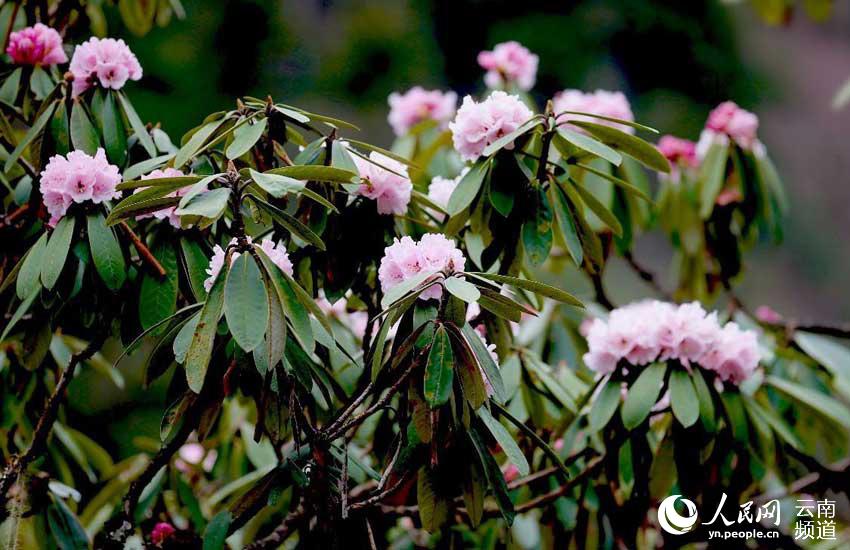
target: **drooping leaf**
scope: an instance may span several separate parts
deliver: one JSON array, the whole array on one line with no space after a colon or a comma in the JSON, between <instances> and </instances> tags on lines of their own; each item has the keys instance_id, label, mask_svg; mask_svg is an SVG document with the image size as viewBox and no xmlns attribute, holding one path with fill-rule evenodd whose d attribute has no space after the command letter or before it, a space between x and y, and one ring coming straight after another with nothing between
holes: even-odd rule
<instances>
[{"instance_id":1,"label":"drooping leaf","mask_svg":"<svg viewBox=\"0 0 850 550\"><path fill-rule=\"evenodd\" d=\"M174 168L180 168L195 155L213 133L225 122L226 118L221 118L206 123L198 129L184 145L177 152L174 159Z\"/></svg>"},{"instance_id":2,"label":"drooping leaf","mask_svg":"<svg viewBox=\"0 0 850 550\"><path fill-rule=\"evenodd\" d=\"M476 303L480 296L480 291L472 284L462 279L455 277L450 277L445 280L445 288L453 295L467 303Z\"/></svg>"},{"instance_id":3,"label":"drooping leaf","mask_svg":"<svg viewBox=\"0 0 850 550\"><path fill-rule=\"evenodd\" d=\"M677 420L685 427L690 427L699 419L700 413L700 403L690 375L682 369L674 368L671 372L669 381L670 387L670 396L673 413Z\"/></svg>"},{"instance_id":4,"label":"drooping leaf","mask_svg":"<svg viewBox=\"0 0 850 550\"><path fill-rule=\"evenodd\" d=\"M57 281L61 273L65 263L74 233L75 225L75 218L72 216L65 216L58 222L51 235L45 250L44 257L44 261L41 268L41 276L42 284L49 290L53 288Z\"/></svg>"},{"instance_id":5,"label":"drooping leaf","mask_svg":"<svg viewBox=\"0 0 850 550\"><path fill-rule=\"evenodd\" d=\"M263 341L269 317L269 303L262 276L259 267L251 254L243 252L232 264L228 272L224 295L224 311L230 331L239 346L248 353L253 350Z\"/></svg>"},{"instance_id":6,"label":"drooping leaf","mask_svg":"<svg viewBox=\"0 0 850 550\"><path fill-rule=\"evenodd\" d=\"M155 157L157 153L157 149L152 138L148 132L144 124L135 110L132 104L122 91L117 94L124 113L139 141L150 157Z\"/></svg>"},{"instance_id":7,"label":"drooping leaf","mask_svg":"<svg viewBox=\"0 0 850 550\"><path fill-rule=\"evenodd\" d=\"M582 128L604 143L629 156L653 170L665 173L670 173L670 164L655 146L637 137L607 125L581 121L572 121L571 124Z\"/></svg>"},{"instance_id":8,"label":"drooping leaf","mask_svg":"<svg viewBox=\"0 0 850 550\"><path fill-rule=\"evenodd\" d=\"M231 190L227 188L218 188L203 192L191 198L185 205L176 209L175 212L178 216L198 216L213 220L218 218L223 213L231 194Z\"/></svg>"},{"instance_id":9,"label":"drooping leaf","mask_svg":"<svg viewBox=\"0 0 850 550\"><path fill-rule=\"evenodd\" d=\"M470 275L509 285L536 293L540 295L548 297L566 304L578 307L583 307L583 303L567 292L541 282L498 274L478 272L470 273Z\"/></svg>"},{"instance_id":10,"label":"drooping leaf","mask_svg":"<svg viewBox=\"0 0 850 550\"><path fill-rule=\"evenodd\" d=\"M223 550L225 547L225 543L232 518L229 510L223 510L217 514L211 519L204 532L203 541L203 550Z\"/></svg>"},{"instance_id":11,"label":"drooping leaf","mask_svg":"<svg viewBox=\"0 0 850 550\"><path fill-rule=\"evenodd\" d=\"M428 356L425 373L424 386L424 396L429 405L434 408L446 403L451 395L453 376L453 356L450 338L445 327L439 326L436 330Z\"/></svg>"},{"instance_id":12,"label":"drooping leaf","mask_svg":"<svg viewBox=\"0 0 850 550\"><path fill-rule=\"evenodd\" d=\"M493 390L494 398L499 402L504 403L508 398L498 365L491 355L476 331L467 322L462 329L463 336L475 355L487 378Z\"/></svg>"},{"instance_id":13,"label":"drooping leaf","mask_svg":"<svg viewBox=\"0 0 850 550\"><path fill-rule=\"evenodd\" d=\"M809 407L815 411L844 427L850 429L850 409L840 402L824 393L775 376L766 376L765 382L801 403Z\"/></svg>"},{"instance_id":14,"label":"drooping leaf","mask_svg":"<svg viewBox=\"0 0 850 550\"><path fill-rule=\"evenodd\" d=\"M446 521L448 514L448 506L447 502L436 494L428 470L423 467L418 471L417 492L417 500L420 520L424 529L429 532L433 533L437 532L440 526Z\"/></svg>"},{"instance_id":15,"label":"drooping leaf","mask_svg":"<svg viewBox=\"0 0 850 550\"><path fill-rule=\"evenodd\" d=\"M290 177L297 180L320 181L334 183L357 183L359 179L357 174L348 170L332 166L312 165L293 165L269 170L266 174L280 175Z\"/></svg>"},{"instance_id":16,"label":"drooping leaf","mask_svg":"<svg viewBox=\"0 0 850 550\"><path fill-rule=\"evenodd\" d=\"M267 118L262 118L253 123L249 122L243 123L234 130L233 135L233 140L226 150L226 155L228 159L235 159L240 157L249 151L260 139L267 125Z\"/></svg>"},{"instance_id":17,"label":"drooping leaf","mask_svg":"<svg viewBox=\"0 0 850 550\"><path fill-rule=\"evenodd\" d=\"M726 167L729 150L729 146L721 142L712 144L700 166L699 174L700 188L699 192L700 202L700 215L703 219L707 219L713 210L716 199L722 188L725 180Z\"/></svg>"},{"instance_id":18,"label":"drooping leaf","mask_svg":"<svg viewBox=\"0 0 850 550\"><path fill-rule=\"evenodd\" d=\"M102 132L107 156L112 163L116 164L120 167L123 166L127 155L127 134L121 113L117 106L115 98L116 92L111 91L106 93L104 101L102 117Z\"/></svg>"},{"instance_id":19,"label":"drooping leaf","mask_svg":"<svg viewBox=\"0 0 850 550\"><path fill-rule=\"evenodd\" d=\"M51 533L59 550L87 550L90 546L90 542L88 536L79 519L68 507L61 498L55 496L51 496L52 503L48 508L47 518Z\"/></svg>"},{"instance_id":20,"label":"drooping leaf","mask_svg":"<svg viewBox=\"0 0 850 550\"><path fill-rule=\"evenodd\" d=\"M515 515L514 507L510 497L504 477L500 468L488 451L486 446L478 432L473 428L468 434L482 466L487 481L493 491L496 501L501 513L508 525L512 525Z\"/></svg>"},{"instance_id":21,"label":"drooping leaf","mask_svg":"<svg viewBox=\"0 0 850 550\"><path fill-rule=\"evenodd\" d=\"M654 363L644 368L638 377L628 390L627 396L623 405L621 414L624 426L628 429L634 429L644 421L657 401L660 393L664 376L667 369L666 364Z\"/></svg>"},{"instance_id":22,"label":"drooping leaf","mask_svg":"<svg viewBox=\"0 0 850 550\"><path fill-rule=\"evenodd\" d=\"M98 212L87 215L87 226L90 249L95 268L109 290L117 291L123 284L126 277L126 266L123 252L113 230L107 226L102 213Z\"/></svg>"},{"instance_id":23,"label":"drooping leaf","mask_svg":"<svg viewBox=\"0 0 850 550\"><path fill-rule=\"evenodd\" d=\"M177 255L174 246L170 243L162 243L154 249L153 253L166 272L165 277L160 278L146 272L143 277L140 291L139 304L139 317L142 328L147 329L162 320L172 315L176 310L179 277Z\"/></svg>"},{"instance_id":24,"label":"drooping leaf","mask_svg":"<svg viewBox=\"0 0 850 550\"><path fill-rule=\"evenodd\" d=\"M608 423L615 413L620 403L621 397L621 382L608 379L602 386L591 406L589 417L589 426L592 431L601 431Z\"/></svg>"},{"instance_id":25,"label":"drooping leaf","mask_svg":"<svg viewBox=\"0 0 850 550\"><path fill-rule=\"evenodd\" d=\"M503 425L490 414L486 407L482 407L477 412L478 416L493 436L508 458L510 462L516 466L520 475L525 476L529 474L530 468L527 460L511 434Z\"/></svg>"},{"instance_id":26,"label":"drooping leaf","mask_svg":"<svg viewBox=\"0 0 850 550\"><path fill-rule=\"evenodd\" d=\"M197 326L186 354L185 366L187 381L190 389L198 394L202 388L212 354L215 335L222 312L224 303L224 289L227 276L227 269L223 268L214 282L201 311Z\"/></svg>"},{"instance_id":27,"label":"drooping leaf","mask_svg":"<svg viewBox=\"0 0 850 550\"><path fill-rule=\"evenodd\" d=\"M794 340L800 348L834 375L850 379L850 349L834 340L824 336L799 330L794 332Z\"/></svg>"},{"instance_id":28,"label":"drooping leaf","mask_svg":"<svg viewBox=\"0 0 850 550\"><path fill-rule=\"evenodd\" d=\"M94 155L100 145L100 137L97 130L91 121L84 105L81 101L75 100L71 112L70 127L71 141L75 149L82 150L90 155Z\"/></svg>"},{"instance_id":29,"label":"drooping leaf","mask_svg":"<svg viewBox=\"0 0 850 550\"><path fill-rule=\"evenodd\" d=\"M4 172L9 172L16 163L27 147L31 143L41 134L47 124L53 116L55 110L56 104L54 103L42 108L43 109L41 113L10 155L7 157L4 167Z\"/></svg>"},{"instance_id":30,"label":"drooping leaf","mask_svg":"<svg viewBox=\"0 0 850 550\"><path fill-rule=\"evenodd\" d=\"M40 281L41 267L45 259L45 253L48 242L48 234L45 232L30 249L20 264L20 268L17 275L16 284L16 291L18 298L22 300L30 296L39 289L41 285Z\"/></svg>"},{"instance_id":31,"label":"drooping leaf","mask_svg":"<svg viewBox=\"0 0 850 550\"><path fill-rule=\"evenodd\" d=\"M555 135L553 139L557 141L562 139L575 146L581 149L605 160L618 167L622 161L622 157L618 152L593 138L581 133L565 128L561 128Z\"/></svg>"},{"instance_id":32,"label":"drooping leaf","mask_svg":"<svg viewBox=\"0 0 850 550\"><path fill-rule=\"evenodd\" d=\"M477 195L481 187L485 177L491 166L491 161L484 161L473 166L463 177L453 191L449 199L446 209L450 216L454 216L458 214L471 204Z\"/></svg>"}]
</instances>

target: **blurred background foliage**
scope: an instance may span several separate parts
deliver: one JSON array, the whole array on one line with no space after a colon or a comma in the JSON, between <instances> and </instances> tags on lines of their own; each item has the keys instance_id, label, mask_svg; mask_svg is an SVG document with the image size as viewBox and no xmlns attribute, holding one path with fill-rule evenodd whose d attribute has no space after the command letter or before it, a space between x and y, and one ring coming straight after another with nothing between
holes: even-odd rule
<instances>
[{"instance_id":1,"label":"blurred background foliage","mask_svg":"<svg viewBox=\"0 0 850 550\"><path fill-rule=\"evenodd\" d=\"M763 243L751 258L740 292L752 307L766 303L791 318L844 321L850 308L850 293L845 291L850 262L850 240L845 237L850 221L850 187L844 181L850 162L847 140L849 110L831 111L830 99L850 71L850 2L835 2L833 15L825 21L789 9L787 0L724 3L717 0L586 0L579 1L451 0L182 0L188 16L136 38L123 28L116 9L104 9L107 33L125 38L145 69L144 79L132 86L133 101L145 121L170 121L164 128L175 140L211 112L232 107L235 95L271 96L276 100L337 116L362 126L364 140L388 146L394 138L386 122L388 93L418 85L455 90L461 96L483 91L482 73L475 60L478 52L504 40L517 39L541 57L535 98L541 102L562 88L621 89L629 96L637 119L662 130L696 140L710 108L728 98L761 116L761 134L783 176L793 203L783 246ZM73 407L96 426L107 409L113 417L108 427L123 456L144 442L125 440L124 433L157 435L161 410L161 391L141 391L136 369L128 368L126 390L117 391L110 382L88 371L71 387ZM611 295L618 304L647 293L633 274L614 260L606 276ZM658 272L666 272L672 255L662 235L643 235L635 255ZM137 405L149 401L148 411Z\"/></svg>"}]
</instances>

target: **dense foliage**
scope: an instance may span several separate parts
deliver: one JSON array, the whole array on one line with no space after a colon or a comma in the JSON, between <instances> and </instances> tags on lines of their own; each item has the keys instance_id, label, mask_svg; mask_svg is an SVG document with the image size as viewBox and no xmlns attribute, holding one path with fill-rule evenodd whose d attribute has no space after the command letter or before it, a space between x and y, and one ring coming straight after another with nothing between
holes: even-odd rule
<instances>
[{"instance_id":1,"label":"dense foliage","mask_svg":"<svg viewBox=\"0 0 850 550\"><path fill-rule=\"evenodd\" d=\"M69 27L87 22L97 34L103 4L57 1L0 6L0 26L6 51L0 84L2 188L0 274L3 471L0 483L3 548L273 547L289 542L310 548L447 546L642 547L706 540L701 528L676 537L659 529L654 509L665 496L681 493L707 511L728 494L731 509L748 499L779 498L790 519L795 495L846 491L850 392L850 351L831 337L848 337L841 329L788 322L767 308L752 313L735 291L748 251L758 239L779 241L787 204L777 172L757 134L758 118L729 101L713 110L697 143L667 135L653 146L658 131L634 121L627 98L619 92L566 90L538 105L533 90L539 58L516 41L478 55L487 89L476 98L416 88L390 96L388 120L398 138L387 150L358 139L356 125L269 98L239 97L233 109L212 113L178 140L136 114L131 95L144 69L124 41L93 37L74 46L61 41ZM120 388L127 364L142 365L144 387L163 398L159 440L135 438L131 455L108 448L98 426L80 425L64 398L77 370L89 370ZM675 252L676 288L668 291L633 255L635 239L646 231L663 231ZM648 284L654 299L616 306L605 292L605 266L619 256ZM117 2L124 23L138 34L182 11L179 2ZM784 546L794 546L791 521L755 525L756 530L780 530Z\"/></svg>"}]
</instances>

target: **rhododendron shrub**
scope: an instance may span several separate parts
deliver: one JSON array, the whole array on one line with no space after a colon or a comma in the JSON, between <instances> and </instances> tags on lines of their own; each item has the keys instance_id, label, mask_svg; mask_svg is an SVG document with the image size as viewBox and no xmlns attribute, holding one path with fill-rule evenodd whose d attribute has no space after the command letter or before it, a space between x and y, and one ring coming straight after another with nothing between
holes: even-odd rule
<instances>
[{"instance_id":1,"label":"rhododendron shrub","mask_svg":"<svg viewBox=\"0 0 850 550\"><path fill-rule=\"evenodd\" d=\"M539 57L519 42L502 43L478 56L486 86L458 102L456 93L415 87L390 95L388 121L396 140L383 148L358 135L356 125L272 98L240 97L181 136L168 136L169 121L143 120L131 101L146 71L124 41L87 36L83 27L109 5L91 1L64 19L29 10L12 22L0 91L2 163L0 226L0 360L2 541L33 548L277 548L506 546L538 539L546 547L598 546L640 548L686 542L660 528L654 511L661 500L676 493L709 510L723 493L736 502L776 493L789 507L795 495L842 491L847 472L829 464L848 453L847 347L822 335L848 335L836 327L800 326L765 306L752 313L735 289L751 241L779 230L786 205L755 115L728 101L710 113L699 143L665 135L637 121L623 92L565 90L550 98L533 90ZM678 287L671 292L635 258L635 239L655 231L667 236L676 257ZM134 422L117 424L109 413L87 421L67 389L114 397L117 409L158 418L153 432ZM632 303L614 303L605 269L620 258L654 293ZM122 21L139 36L181 3L158 2L142 14L120 2ZM792 523L758 526L788 535Z\"/></svg>"}]
</instances>

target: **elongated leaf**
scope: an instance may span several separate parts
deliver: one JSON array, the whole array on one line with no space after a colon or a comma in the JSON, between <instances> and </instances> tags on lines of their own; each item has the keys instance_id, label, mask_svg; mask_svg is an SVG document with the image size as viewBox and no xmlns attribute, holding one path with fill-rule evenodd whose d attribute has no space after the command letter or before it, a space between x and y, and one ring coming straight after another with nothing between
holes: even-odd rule
<instances>
[{"instance_id":1,"label":"elongated leaf","mask_svg":"<svg viewBox=\"0 0 850 550\"><path fill-rule=\"evenodd\" d=\"M173 153L163 155L141 161L128 167L122 174L126 182L129 181L136 180L141 176L146 174L160 167L174 157Z\"/></svg>"},{"instance_id":2,"label":"elongated leaf","mask_svg":"<svg viewBox=\"0 0 850 550\"><path fill-rule=\"evenodd\" d=\"M700 214L703 219L707 219L713 210L716 199L722 188L725 179L726 167L729 149L728 144L718 143L711 144L711 146L701 164L699 173L700 185Z\"/></svg>"},{"instance_id":3,"label":"elongated leaf","mask_svg":"<svg viewBox=\"0 0 850 550\"><path fill-rule=\"evenodd\" d=\"M448 506L447 502L436 494L428 470L423 467L418 471L417 490L417 500L420 520L424 529L429 532L434 533L438 531L440 526L446 521L448 513Z\"/></svg>"},{"instance_id":4,"label":"elongated leaf","mask_svg":"<svg viewBox=\"0 0 850 550\"><path fill-rule=\"evenodd\" d=\"M621 395L621 383L618 381L613 381L609 379L604 384L593 402L589 415L589 426L592 431L601 431L608 423L615 413L620 403Z\"/></svg>"},{"instance_id":5,"label":"elongated leaf","mask_svg":"<svg viewBox=\"0 0 850 550\"><path fill-rule=\"evenodd\" d=\"M260 270L251 254L243 252L232 264L228 273L224 294L224 311L230 331L239 346L247 352L252 351L264 341L265 332L269 317L269 307L268 298Z\"/></svg>"},{"instance_id":6,"label":"elongated leaf","mask_svg":"<svg viewBox=\"0 0 850 550\"><path fill-rule=\"evenodd\" d=\"M644 200L651 203L652 199L642 190L636 186L612 174L600 170L590 165L582 163L576 163L578 167L595 175L607 180L623 189L623 190Z\"/></svg>"},{"instance_id":7,"label":"elongated leaf","mask_svg":"<svg viewBox=\"0 0 850 550\"><path fill-rule=\"evenodd\" d=\"M508 525L512 525L515 515L514 506L511 500L503 474L493 458L489 453L481 437L477 431L474 429L467 432L475 449L485 474L488 483L493 491L496 501L501 513Z\"/></svg>"},{"instance_id":8,"label":"elongated leaf","mask_svg":"<svg viewBox=\"0 0 850 550\"><path fill-rule=\"evenodd\" d=\"M583 303L567 292L544 283L498 274L476 272L469 274L485 279L509 285L536 293L540 295L548 297L566 304L578 307L583 307Z\"/></svg>"},{"instance_id":9,"label":"elongated leaf","mask_svg":"<svg viewBox=\"0 0 850 550\"><path fill-rule=\"evenodd\" d=\"M699 419L700 413L700 403L690 375L686 371L679 369L673 369L670 376L670 395L672 408L675 418L685 427L690 427Z\"/></svg>"},{"instance_id":10,"label":"elongated leaf","mask_svg":"<svg viewBox=\"0 0 850 550\"><path fill-rule=\"evenodd\" d=\"M450 339L447 330L442 326L438 326L429 353L425 372L424 391L424 396L429 405L434 408L446 403L451 395L453 376L453 356Z\"/></svg>"},{"instance_id":11,"label":"elongated leaf","mask_svg":"<svg viewBox=\"0 0 850 550\"><path fill-rule=\"evenodd\" d=\"M179 216L198 216L214 220L221 216L225 208L230 197L231 189L223 188L219 188L201 193L193 197L185 206L176 208L175 213Z\"/></svg>"},{"instance_id":12,"label":"elongated leaf","mask_svg":"<svg viewBox=\"0 0 850 550\"><path fill-rule=\"evenodd\" d=\"M82 150L90 155L94 155L100 146L100 137L97 130L90 120L84 104L80 100L75 100L71 111L70 128L71 140L75 149Z\"/></svg>"},{"instance_id":13,"label":"elongated leaf","mask_svg":"<svg viewBox=\"0 0 850 550\"><path fill-rule=\"evenodd\" d=\"M473 166L463 177L453 191L449 199L446 209L450 216L454 216L458 214L470 205L476 197L489 170L491 165L491 161L484 161Z\"/></svg>"},{"instance_id":14,"label":"elongated leaf","mask_svg":"<svg viewBox=\"0 0 850 550\"><path fill-rule=\"evenodd\" d=\"M27 312L39 294L39 288L35 288L30 295L23 299L6 324L0 336L0 342L4 341L15 326L23 317Z\"/></svg>"},{"instance_id":15,"label":"elongated leaf","mask_svg":"<svg viewBox=\"0 0 850 550\"><path fill-rule=\"evenodd\" d=\"M106 93L103 107L102 120L102 132L107 155L111 162L119 166L123 166L127 155L127 134L122 117L115 100L115 96L117 92L110 91Z\"/></svg>"},{"instance_id":16,"label":"elongated leaf","mask_svg":"<svg viewBox=\"0 0 850 550\"><path fill-rule=\"evenodd\" d=\"M507 399L507 395L502 377L498 366L476 331L467 322L462 329L463 336L475 355L493 389L494 398L499 402L504 403Z\"/></svg>"},{"instance_id":17,"label":"elongated leaf","mask_svg":"<svg viewBox=\"0 0 850 550\"><path fill-rule=\"evenodd\" d=\"M249 173L256 184L274 198L281 198L289 193L302 194L321 204L334 212L338 212L338 209L324 197L306 187L306 182L286 176L268 173L261 173L250 169Z\"/></svg>"},{"instance_id":18,"label":"elongated leaf","mask_svg":"<svg viewBox=\"0 0 850 550\"><path fill-rule=\"evenodd\" d=\"M44 256L48 241L48 235L45 231L27 253L25 257L21 262L16 281L16 291L18 298L22 300L29 297L36 291L40 289L40 283L41 267L45 258Z\"/></svg>"},{"instance_id":19,"label":"elongated leaf","mask_svg":"<svg viewBox=\"0 0 850 550\"><path fill-rule=\"evenodd\" d=\"M506 146L512 143L521 136L543 123L542 119L538 117L533 117L519 126L513 131L501 137L485 147L482 153L483 156L488 157L492 155Z\"/></svg>"},{"instance_id":20,"label":"elongated leaf","mask_svg":"<svg viewBox=\"0 0 850 550\"><path fill-rule=\"evenodd\" d=\"M384 296L381 302L382 308L386 309L396 302L401 299L424 283L430 278L434 276L434 273L423 272L404 281L389 289Z\"/></svg>"},{"instance_id":21,"label":"elongated leaf","mask_svg":"<svg viewBox=\"0 0 850 550\"><path fill-rule=\"evenodd\" d=\"M227 159L235 159L240 157L249 151L260 139L267 125L267 118L262 118L252 123L248 123L240 125L233 133L233 140L226 150Z\"/></svg>"},{"instance_id":22,"label":"elongated leaf","mask_svg":"<svg viewBox=\"0 0 850 550\"><path fill-rule=\"evenodd\" d=\"M621 165L622 157L618 152L593 138L581 133L570 130L566 128L561 128L555 136L555 140L562 139L579 148L603 159L617 166Z\"/></svg>"},{"instance_id":23,"label":"elongated leaf","mask_svg":"<svg viewBox=\"0 0 850 550\"><path fill-rule=\"evenodd\" d=\"M763 407L754 399L748 397L744 399L744 404L750 416L762 421L770 426L772 430L790 445L796 449L801 450L805 447L792 430L772 409Z\"/></svg>"},{"instance_id":24,"label":"elongated leaf","mask_svg":"<svg viewBox=\"0 0 850 550\"><path fill-rule=\"evenodd\" d=\"M56 105L55 103L45 107L38 117L14 150L7 158L4 167L4 172L9 172L16 163L28 145L34 141L39 136L53 116Z\"/></svg>"},{"instance_id":25,"label":"elongated leaf","mask_svg":"<svg viewBox=\"0 0 850 550\"><path fill-rule=\"evenodd\" d=\"M217 514L211 519L204 532L203 541L203 550L223 550L225 547L225 541L227 537L228 531L232 518L229 511L223 510Z\"/></svg>"},{"instance_id":26,"label":"elongated leaf","mask_svg":"<svg viewBox=\"0 0 850 550\"><path fill-rule=\"evenodd\" d=\"M273 263L261 248L257 247L257 252L273 286L280 302L283 305L286 317L290 320L295 338L307 353L313 353L315 346L315 340L309 315L293 288L294 281L290 284L290 279Z\"/></svg>"},{"instance_id":27,"label":"elongated leaf","mask_svg":"<svg viewBox=\"0 0 850 550\"><path fill-rule=\"evenodd\" d=\"M256 200L259 206L268 212L274 220L294 235L321 250L326 250L326 247L322 239L308 227L295 217L267 202L253 195L252 198Z\"/></svg>"},{"instance_id":28,"label":"elongated leaf","mask_svg":"<svg viewBox=\"0 0 850 550\"><path fill-rule=\"evenodd\" d=\"M602 115L588 112L574 111L566 110L556 113L559 124L567 123L572 120L570 117L562 115L579 115L584 118L590 117L632 127L638 129L657 134L661 133L658 130L652 127L632 121Z\"/></svg>"},{"instance_id":29,"label":"elongated leaf","mask_svg":"<svg viewBox=\"0 0 850 550\"><path fill-rule=\"evenodd\" d=\"M345 140L352 145L371 151L379 153L398 162L414 168L419 168L412 161L400 155L393 152L362 141L349 138Z\"/></svg>"},{"instance_id":30,"label":"elongated leaf","mask_svg":"<svg viewBox=\"0 0 850 550\"><path fill-rule=\"evenodd\" d=\"M21 76L23 71L23 67L19 67L6 77L0 89L0 101L10 106L14 106L19 91Z\"/></svg>"},{"instance_id":31,"label":"elongated leaf","mask_svg":"<svg viewBox=\"0 0 850 550\"><path fill-rule=\"evenodd\" d=\"M108 227L102 214L99 212L87 215L87 226L90 249L95 268L109 290L117 291L123 284L126 277L126 266L123 252L112 229Z\"/></svg>"},{"instance_id":32,"label":"elongated leaf","mask_svg":"<svg viewBox=\"0 0 850 550\"><path fill-rule=\"evenodd\" d=\"M139 317L142 328L146 329L171 316L176 310L179 277L177 255L174 246L170 243L162 243L153 250L154 255L166 271L165 278L160 278L147 273L143 276L139 299Z\"/></svg>"},{"instance_id":33,"label":"elongated leaf","mask_svg":"<svg viewBox=\"0 0 850 550\"><path fill-rule=\"evenodd\" d=\"M661 390L663 380L666 370L666 364L654 363L644 368L644 369L629 389L627 396L622 408L622 417L624 426L628 429L634 429L644 421L657 401Z\"/></svg>"},{"instance_id":34,"label":"elongated leaf","mask_svg":"<svg viewBox=\"0 0 850 550\"><path fill-rule=\"evenodd\" d=\"M597 215L601 221L611 229L615 235L622 236L623 229L619 221L614 214L589 191L580 185L575 185L574 188L582 198L583 201L593 213Z\"/></svg>"},{"instance_id":35,"label":"elongated leaf","mask_svg":"<svg viewBox=\"0 0 850 550\"><path fill-rule=\"evenodd\" d=\"M825 368L831 372L834 376L838 376L850 379L850 348L835 341L827 337L799 330L794 332L794 340L801 349Z\"/></svg>"},{"instance_id":36,"label":"elongated leaf","mask_svg":"<svg viewBox=\"0 0 850 550\"><path fill-rule=\"evenodd\" d=\"M157 153L156 147L152 138L148 132L146 127L135 110L132 104L123 92L118 92L118 97L125 115L140 143L143 147L150 157L155 157Z\"/></svg>"},{"instance_id":37,"label":"elongated leaf","mask_svg":"<svg viewBox=\"0 0 850 550\"><path fill-rule=\"evenodd\" d=\"M842 426L846 428L850 428L850 409L835 399L823 393L787 380L782 379L774 376L766 376L765 382Z\"/></svg>"},{"instance_id":38,"label":"elongated leaf","mask_svg":"<svg viewBox=\"0 0 850 550\"><path fill-rule=\"evenodd\" d=\"M445 280L445 288L453 295L467 303L476 303L480 296L480 291L472 284L462 279L455 277L451 277Z\"/></svg>"},{"instance_id":39,"label":"elongated leaf","mask_svg":"<svg viewBox=\"0 0 850 550\"><path fill-rule=\"evenodd\" d=\"M197 242L186 237L181 237L180 242L182 254L181 257L183 266L186 272L191 288L196 300L201 301L205 299L206 293L204 286L204 282L207 277L206 270L209 264L209 260L204 250Z\"/></svg>"},{"instance_id":40,"label":"elongated leaf","mask_svg":"<svg viewBox=\"0 0 850 550\"><path fill-rule=\"evenodd\" d=\"M48 509L47 519L49 527L58 548L62 550L87 550L90 546L88 536L80 521L67 506L60 497L51 496L52 504Z\"/></svg>"},{"instance_id":41,"label":"elongated leaf","mask_svg":"<svg viewBox=\"0 0 850 550\"><path fill-rule=\"evenodd\" d=\"M694 369L693 383L699 402L699 413L701 420L707 431L713 432L716 426L715 419L715 409L712 395L701 369Z\"/></svg>"},{"instance_id":42,"label":"elongated leaf","mask_svg":"<svg viewBox=\"0 0 850 550\"><path fill-rule=\"evenodd\" d=\"M72 216L65 216L58 223L52 233L49 241L45 249L44 261L42 265L41 274L42 285L49 290L53 288L57 281L61 273L64 266L74 233L75 223L75 218Z\"/></svg>"},{"instance_id":43,"label":"elongated leaf","mask_svg":"<svg viewBox=\"0 0 850 550\"><path fill-rule=\"evenodd\" d=\"M511 463L515 465L521 476L529 475L530 469L528 462L517 444L508 430L497 420L490 413L485 406L477 411L478 416L493 436L496 441L500 446Z\"/></svg>"},{"instance_id":44,"label":"elongated leaf","mask_svg":"<svg viewBox=\"0 0 850 550\"><path fill-rule=\"evenodd\" d=\"M200 127L185 144L180 148L175 156L174 163L174 167L179 169L194 156L212 134L225 122L226 118L220 118L207 123Z\"/></svg>"},{"instance_id":45,"label":"elongated leaf","mask_svg":"<svg viewBox=\"0 0 850 550\"><path fill-rule=\"evenodd\" d=\"M633 158L651 169L665 173L670 173L670 164L655 146L641 139L610 126L582 121L572 121L571 124L583 128L602 142Z\"/></svg>"},{"instance_id":46,"label":"elongated leaf","mask_svg":"<svg viewBox=\"0 0 850 550\"><path fill-rule=\"evenodd\" d=\"M273 169L264 173L286 176L299 180L320 181L335 183L355 183L359 182L359 178L357 174L351 171L332 166L312 165L296 165Z\"/></svg>"},{"instance_id":47,"label":"elongated leaf","mask_svg":"<svg viewBox=\"0 0 850 550\"><path fill-rule=\"evenodd\" d=\"M227 271L226 266L221 271L212 286L200 314L198 322L186 355L185 367L188 386L194 393L200 393L202 388L212 354L214 341L218 323L222 313L224 302L224 290Z\"/></svg>"}]
</instances>

